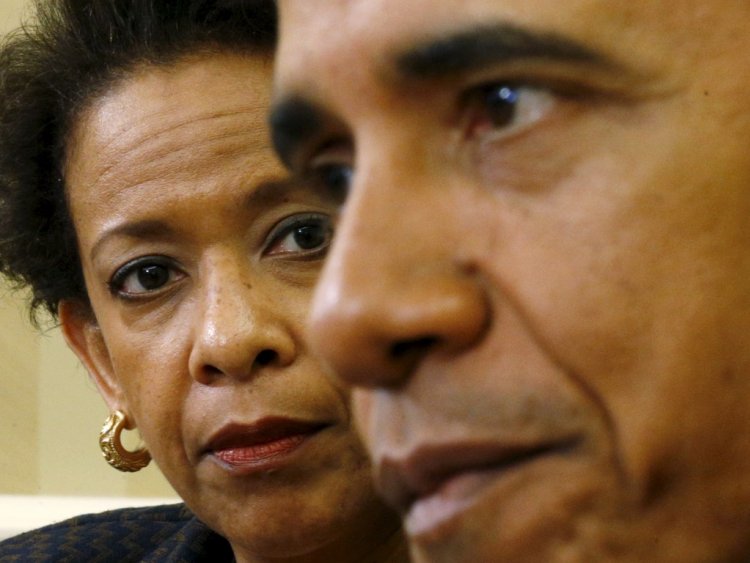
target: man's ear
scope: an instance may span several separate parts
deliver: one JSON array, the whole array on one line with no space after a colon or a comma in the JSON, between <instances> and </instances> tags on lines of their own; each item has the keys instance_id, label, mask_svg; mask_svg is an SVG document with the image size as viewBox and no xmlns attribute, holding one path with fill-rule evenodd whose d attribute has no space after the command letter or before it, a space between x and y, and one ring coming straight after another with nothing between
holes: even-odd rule
<instances>
[{"instance_id":1,"label":"man's ear","mask_svg":"<svg viewBox=\"0 0 750 563\"><path fill-rule=\"evenodd\" d=\"M88 305L70 301L61 301L58 307L58 314L61 324L62 332L67 343L85 367L111 412L117 409L127 412L123 391L114 372L111 358L96 318Z\"/></svg>"}]
</instances>

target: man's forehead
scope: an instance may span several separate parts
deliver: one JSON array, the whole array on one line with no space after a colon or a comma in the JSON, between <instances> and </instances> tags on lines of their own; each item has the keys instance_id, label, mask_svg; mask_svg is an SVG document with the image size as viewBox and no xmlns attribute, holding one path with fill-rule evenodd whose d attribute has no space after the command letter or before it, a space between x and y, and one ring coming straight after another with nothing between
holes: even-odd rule
<instances>
[{"instance_id":1,"label":"man's forehead","mask_svg":"<svg viewBox=\"0 0 750 563\"><path fill-rule=\"evenodd\" d=\"M322 121L348 123L353 119L379 120L383 111L391 112L405 103L404 91L413 97L416 80L448 79L443 84L477 70L502 69L507 63L527 67L531 61L549 66L577 64L580 70L608 67L610 79L630 82L633 91L668 91L689 81L696 68L726 59L725 66L746 66L745 58L730 54L747 49L744 40L750 30L750 3L746 0L718 0L708 6L698 0L683 0L677 8L661 0L569 0L563 4L555 0L290 0L281 0L281 38L276 63L275 108L272 119L277 148L288 163L300 145L300 138L313 138ZM716 77L721 82L743 81L744 71Z\"/></svg>"},{"instance_id":2,"label":"man's forehead","mask_svg":"<svg viewBox=\"0 0 750 563\"><path fill-rule=\"evenodd\" d=\"M317 0L313 2L302 0L281 0L281 64L285 65L296 59L300 65L300 70L312 69L301 60L334 59L340 65L346 65L348 60L369 61L377 64L388 63L387 56L407 47L412 43L465 26L504 23L536 31L553 33L606 50L642 53L646 55L658 50L660 44L678 42L699 43L697 33L719 20L730 22L736 17L750 17L750 3L745 0L720 0L710 3L693 0L683 0L678 5L660 0L568 0L564 3L557 0Z\"/></svg>"},{"instance_id":3,"label":"man's forehead","mask_svg":"<svg viewBox=\"0 0 750 563\"><path fill-rule=\"evenodd\" d=\"M501 48L517 53L557 43L558 49L548 49L554 58L562 52L606 60L622 60L617 51L626 51L628 56L634 56L625 45L625 36L641 35L636 39L629 39L637 45L639 65L647 68L648 61L659 56L659 48L648 48L648 34L640 28L632 31L637 4L647 25L653 25L653 10L665 11L663 2L641 0L625 3L612 0L570 0L563 4L553 0L368 0L280 0L281 40L277 56L276 101L294 97L325 106L340 96L363 99L373 94L374 88L382 86L405 68L418 69L429 57L413 57L416 52L428 50L434 45L449 46L443 53L450 52L458 37L470 37L479 29L510 30L485 40L474 41L474 50ZM513 50L512 43L519 37L522 44ZM439 58L433 57L432 68L436 69Z\"/></svg>"}]
</instances>

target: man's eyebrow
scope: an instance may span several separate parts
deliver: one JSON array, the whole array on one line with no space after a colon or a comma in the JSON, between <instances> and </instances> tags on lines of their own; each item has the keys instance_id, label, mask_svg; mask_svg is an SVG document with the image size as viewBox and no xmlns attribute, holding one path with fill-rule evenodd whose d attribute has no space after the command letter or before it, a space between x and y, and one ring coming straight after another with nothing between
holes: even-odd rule
<instances>
[{"instance_id":1,"label":"man's eyebrow","mask_svg":"<svg viewBox=\"0 0 750 563\"><path fill-rule=\"evenodd\" d=\"M591 64L601 67L620 67L614 60L575 41L553 33L532 31L510 24L503 23L479 26L450 33L407 48L395 55L396 69L400 79L435 79L446 78L492 65L529 60L543 60Z\"/></svg>"},{"instance_id":2,"label":"man's eyebrow","mask_svg":"<svg viewBox=\"0 0 750 563\"><path fill-rule=\"evenodd\" d=\"M533 31L508 23L480 25L447 33L400 50L388 59L395 60L396 78L402 81L444 79L497 64L536 60L543 60L585 64L612 70L625 70L620 63L604 54L573 40L554 33ZM325 111L300 96L293 95L280 101L273 107L269 120L274 148L283 162L290 168L296 151L319 133L325 118Z\"/></svg>"},{"instance_id":3,"label":"man's eyebrow","mask_svg":"<svg viewBox=\"0 0 750 563\"><path fill-rule=\"evenodd\" d=\"M285 165L290 168L293 156L297 149L317 135L322 127L323 117L323 112L312 103L297 97L293 96L282 100L273 107L269 119L272 141L275 151Z\"/></svg>"}]
</instances>

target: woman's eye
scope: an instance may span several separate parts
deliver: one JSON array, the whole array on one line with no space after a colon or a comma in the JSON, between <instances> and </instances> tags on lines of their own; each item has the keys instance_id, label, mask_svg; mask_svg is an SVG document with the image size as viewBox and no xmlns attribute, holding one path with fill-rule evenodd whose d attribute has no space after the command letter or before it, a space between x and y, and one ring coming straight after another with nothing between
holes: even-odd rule
<instances>
[{"instance_id":1,"label":"woman's eye","mask_svg":"<svg viewBox=\"0 0 750 563\"><path fill-rule=\"evenodd\" d=\"M113 293L127 297L136 297L160 290L166 286L183 277L179 270L166 261L152 258L140 258L125 265L116 271L109 283L110 289Z\"/></svg>"},{"instance_id":2,"label":"woman's eye","mask_svg":"<svg viewBox=\"0 0 750 563\"><path fill-rule=\"evenodd\" d=\"M275 227L269 237L269 242L264 253L268 256L286 256L299 255L303 257L313 257L324 254L330 244L333 234L333 229L330 217L320 214L304 214L290 217L284 220Z\"/></svg>"},{"instance_id":3,"label":"woman's eye","mask_svg":"<svg viewBox=\"0 0 750 563\"><path fill-rule=\"evenodd\" d=\"M496 133L505 135L527 127L544 117L554 102L554 97L552 93L544 89L527 86L518 86L510 84L499 83L480 87L471 92L467 101L469 115L467 133L472 137L489 133Z\"/></svg>"}]
</instances>

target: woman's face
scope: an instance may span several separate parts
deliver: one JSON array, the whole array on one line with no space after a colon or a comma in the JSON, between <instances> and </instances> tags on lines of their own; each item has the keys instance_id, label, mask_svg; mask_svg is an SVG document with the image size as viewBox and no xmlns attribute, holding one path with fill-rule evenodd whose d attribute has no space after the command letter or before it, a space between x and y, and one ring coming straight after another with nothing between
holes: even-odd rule
<instances>
[{"instance_id":1,"label":"woman's face","mask_svg":"<svg viewBox=\"0 0 750 563\"><path fill-rule=\"evenodd\" d=\"M125 411L169 481L198 517L228 538L236 551L269 555L299 554L351 536L367 550L363 536L379 543L396 525L373 495L367 461L351 425L347 391L328 377L304 344L303 326L312 289L331 239L334 208L313 191L288 182L270 150L265 120L270 92L271 60L262 56L213 55L186 59L168 67L145 67L114 87L82 114L68 142L66 185L94 320L66 302L60 310L67 338L95 378L110 408Z\"/></svg>"}]
</instances>

